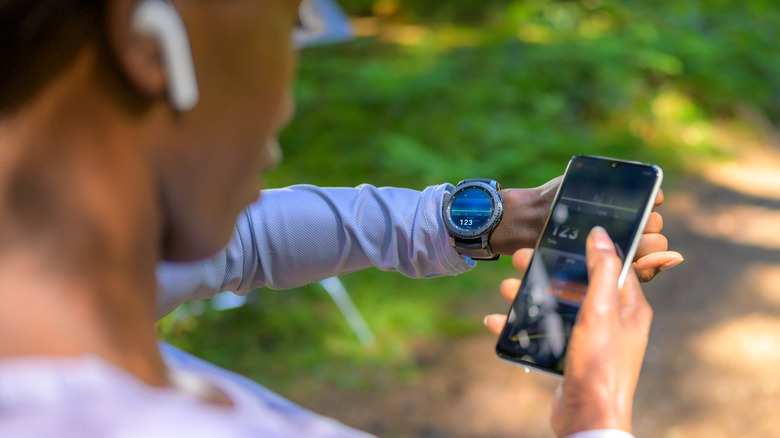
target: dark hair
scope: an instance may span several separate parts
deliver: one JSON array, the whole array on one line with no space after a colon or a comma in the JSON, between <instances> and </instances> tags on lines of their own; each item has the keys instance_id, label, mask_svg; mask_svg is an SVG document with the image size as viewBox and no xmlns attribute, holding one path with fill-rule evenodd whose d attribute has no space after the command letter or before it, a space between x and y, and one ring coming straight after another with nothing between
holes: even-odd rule
<instances>
[{"instance_id":1,"label":"dark hair","mask_svg":"<svg viewBox=\"0 0 780 438\"><path fill-rule=\"evenodd\" d=\"M105 0L0 0L0 28L3 36L0 40L0 113L12 112L21 104L33 96L48 80L71 60L88 39L99 36L102 32L101 26Z\"/></svg>"}]
</instances>

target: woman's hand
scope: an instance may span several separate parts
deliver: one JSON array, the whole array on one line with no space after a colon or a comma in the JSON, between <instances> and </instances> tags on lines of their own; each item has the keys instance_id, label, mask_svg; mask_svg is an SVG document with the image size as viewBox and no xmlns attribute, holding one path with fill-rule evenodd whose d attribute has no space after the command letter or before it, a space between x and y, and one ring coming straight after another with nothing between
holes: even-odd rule
<instances>
[{"instance_id":1,"label":"woman's hand","mask_svg":"<svg viewBox=\"0 0 780 438\"><path fill-rule=\"evenodd\" d=\"M622 288L616 288L621 267L621 262L609 237L603 229L597 227L589 234L587 242L587 262L590 284L569 341L564 372L564 379L554 402L551 423L556 434L562 437L581 431L599 429L619 429L630 433L633 397L646 346L652 318L652 310L645 299L635 272L629 274ZM520 286L520 279L508 279L501 283L501 294L512 301ZM499 334L506 321L506 315L488 315L484 322L492 332ZM513 257L513 263L519 270L525 270L532 256L532 250L519 250Z\"/></svg>"},{"instance_id":2,"label":"woman's hand","mask_svg":"<svg viewBox=\"0 0 780 438\"><path fill-rule=\"evenodd\" d=\"M499 225L490 236L490 246L494 253L509 255L522 248L533 248L548 216L554 196L563 178L558 177L539 187L528 189L509 189L501 191L504 201L504 215ZM672 268L684 260L682 255L675 251L668 251L668 241L662 233L663 225L663 217L656 211L652 211L640 241L634 260L634 268L640 281L647 282L651 280L661 271ZM654 208L658 208L663 203L664 195L661 190L656 199Z\"/></svg>"},{"instance_id":3,"label":"woman's hand","mask_svg":"<svg viewBox=\"0 0 780 438\"><path fill-rule=\"evenodd\" d=\"M501 191L504 205L504 212L500 223L490 236L489 242L493 253L509 255L522 248L534 248L550 211L551 205L563 177L558 177L539 187L526 189L507 189Z\"/></svg>"},{"instance_id":4,"label":"woman's hand","mask_svg":"<svg viewBox=\"0 0 780 438\"><path fill-rule=\"evenodd\" d=\"M668 242L665 236L661 234L663 227L663 217L655 210L664 202L664 192L660 190L654 205L654 210L650 215L636 252L634 259L633 267L638 277L641 282L648 282L653 279L656 275L665 270L673 268L684 260L682 255L678 252L674 251L668 251Z\"/></svg>"}]
</instances>

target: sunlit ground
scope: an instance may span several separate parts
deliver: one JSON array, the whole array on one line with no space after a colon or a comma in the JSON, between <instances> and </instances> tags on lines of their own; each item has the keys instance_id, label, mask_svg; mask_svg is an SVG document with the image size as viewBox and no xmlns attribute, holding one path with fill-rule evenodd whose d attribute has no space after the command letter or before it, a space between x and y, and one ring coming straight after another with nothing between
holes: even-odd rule
<instances>
[{"instance_id":1,"label":"sunlit ground","mask_svg":"<svg viewBox=\"0 0 780 438\"><path fill-rule=\"evenodd\" d=\"M780 436L780 351L780 160L774 145L754 137L734 144L734 160L714 162L698 166L704 182L688 182L670 192L663 210L670 231L671 245L686 255L686 262L667 276L648 288L656 309L655 326L638 398L637 424L644 435L668 438L695 437Z\"/></svg>"},{"instance_id":2,"label":"sunlit ground","mask_svg":"<svg viewBox=\"0 0 780 438\"><path fill-rule=\"evenodd\" d=\"M702 213L697 215L686 215L683 219L690 232L696 235L725 240L737 244L754 246L771 249L780 250L780 210L775 208L745 204L741 205L715 206L707 206L706 201L698 199L692 194L683 192L671 197L664 210L682 213L696 211ZM752 191L756 190L756 186L751 186ZM748 170L746 174L751 175Z\"/></svg>"}]
</instances>

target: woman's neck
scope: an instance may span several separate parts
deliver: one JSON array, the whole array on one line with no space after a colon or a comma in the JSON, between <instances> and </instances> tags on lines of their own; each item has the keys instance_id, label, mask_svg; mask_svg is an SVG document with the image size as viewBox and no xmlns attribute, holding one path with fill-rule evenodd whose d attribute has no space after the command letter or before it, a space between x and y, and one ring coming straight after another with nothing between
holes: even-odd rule
<instances>
[{"instance_id":1,"label":"woman's neck","mask_svg":"<svg viewBox=\"0 0 780 438\"><path fill-rule=\"evenodd\" d=\"M42 94L45 98L33 102L13 116L0 120L0 242L0 333L0 356L97 354L157 385L165 384L164 368L156 348L154 327L156 283L154 269L160 253L161 215L155 180L149 175L148 164L132 140L127 120L117 116L98 91L80 85L90 82L92 60L88 54L78 60Z\"/></svg>"},{"instance_id":2,"label":"woman's neck","mask_svg":"<svg viewBox=\"0 0 780 438\"><path fill-rule=\"evenodd\" d=\"M0 331L7 334L0 339L0 357L15 356L70 356L84 354L95 354L139 376L150 384L165 385L165 371L156 348L154 326L154 281L138 277L130 279L115 267L97 275L84 274L75 279L71 272L57 266L57 260L41 257L33 251L23 248L9 249L0 254L0 291Z\"/></svg>"}]
</instances>

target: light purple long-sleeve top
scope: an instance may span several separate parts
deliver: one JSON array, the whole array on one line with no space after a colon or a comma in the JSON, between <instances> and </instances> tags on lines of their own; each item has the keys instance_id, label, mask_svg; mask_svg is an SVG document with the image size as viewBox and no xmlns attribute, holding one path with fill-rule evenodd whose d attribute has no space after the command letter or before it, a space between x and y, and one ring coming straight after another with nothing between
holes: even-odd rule
<instances>
[{"instance_id":1,"label":"light purple long-sleeve top","mask_svg":"<svg viewBox=\"0 0 780 438\"><path fill-rule=\"evenodd\" d=\"M306 185L264 191L259 202L250 206L239 217L233 238L223 251L206 261L188 264L163 263L159 268L158 313L163 316L185 301L202 298L210 298L222 290L244 295L258 288L286 289L370 267L395 271L409 277L418 278L460 274L474 266L474 262L459 255L451 246L441 215L443 196L454 187L447 183L420 191L364 185L354 188L322 188Z\"/></svg>"}]
</instances>

